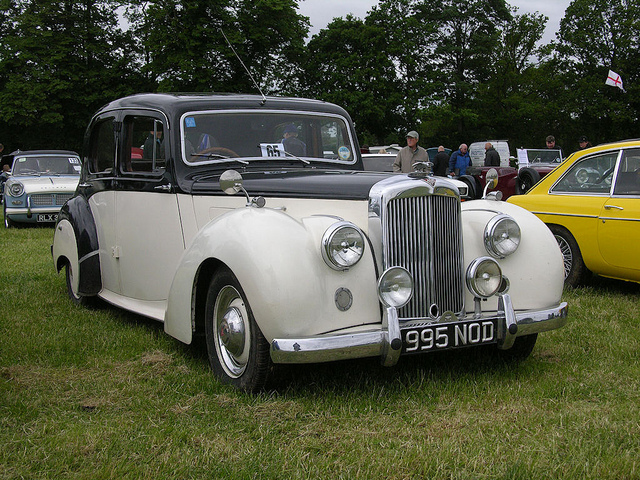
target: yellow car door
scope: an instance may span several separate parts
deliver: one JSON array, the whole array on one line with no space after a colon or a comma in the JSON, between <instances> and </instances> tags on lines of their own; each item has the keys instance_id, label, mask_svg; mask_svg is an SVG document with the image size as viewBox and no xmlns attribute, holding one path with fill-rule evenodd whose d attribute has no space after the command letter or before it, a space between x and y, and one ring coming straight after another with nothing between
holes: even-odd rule
<instances>
[{"instance_id":1,"label":"yellow car door","mask_svg":"<svg viewBox=\"0 0 640 480\"><path fill-rule=\"evenodd\" d=\"M633 276L640 278L640 149L631 149L623 152L616 177L616 181L613 193L603 205L598 224L598 244L603 260L613 267L634 270Z\"/></svg>"}]
</instances>

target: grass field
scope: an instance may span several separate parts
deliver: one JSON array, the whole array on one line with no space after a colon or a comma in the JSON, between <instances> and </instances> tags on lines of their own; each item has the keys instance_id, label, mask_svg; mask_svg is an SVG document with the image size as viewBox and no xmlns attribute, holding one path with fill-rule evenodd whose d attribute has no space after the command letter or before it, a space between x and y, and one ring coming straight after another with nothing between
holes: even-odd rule
<instances>
[{"instance_id":1,"label":"grass field","mask_svg":"<svg viewBox=\"0 0 640 480\"><path fill-rule=\"evenodd\" d=\"M541 334L532 356L521 365L505 365L472 352L403 358L395 368L380 367L377 359L281 368L272 391L254 397L220 385L210 374L203 345L185 346L165 334L161 325L110 307L92 310L74 307L66 296L63 274L56 274L50 256L51 228L0 229L0 479L185 479L208 478L243 479L535 479L640 479L640 285L594 279L589 286L565 293L571 318L561 330Z\"/></svg>"}]
</instances>

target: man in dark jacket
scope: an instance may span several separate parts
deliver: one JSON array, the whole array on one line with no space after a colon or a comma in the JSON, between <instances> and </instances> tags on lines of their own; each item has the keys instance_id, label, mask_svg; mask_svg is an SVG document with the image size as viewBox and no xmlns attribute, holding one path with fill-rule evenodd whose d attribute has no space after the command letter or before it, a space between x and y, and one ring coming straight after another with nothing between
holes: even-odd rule
<instances>
[{"instance_id":1,"label":"man in dark jacket","mask_svg":"<svg viewBox=\"0 0 640 480\"><path fill-rule=\"evenodd\" d=\"M500 158L499 154L490 142L485 143L485 153L484 166L500 166Z\"/></svg>"},{"instance_id":2,"label":"man in dark jacket","mask_svg":"<svg viewBox=\"0 0 640 480\"><path fill-rule=\"evenodd\" d=\"M446 173L449 161L449 155L445 151L444 146L439 146L438 151L434 158L433 165L433 171L434 175L439 176L446 176Z\"/></svg>"}]
</instances>

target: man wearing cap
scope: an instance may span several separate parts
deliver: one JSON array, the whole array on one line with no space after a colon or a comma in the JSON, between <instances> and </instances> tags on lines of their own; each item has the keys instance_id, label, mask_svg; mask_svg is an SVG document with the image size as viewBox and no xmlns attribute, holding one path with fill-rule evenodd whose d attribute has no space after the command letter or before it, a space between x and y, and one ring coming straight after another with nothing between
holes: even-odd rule
<instances>
[{"instance_id":1,"label":"man wearing cap","mask_svg":"<svg viewBox=\"0 0 640 480\"><path fill-rule=\"evenodd\" d=\"M284 129L283 135L284 137L282 141L286 152L299 157L306 156L306 144L298 138L298 130L294 124L288 124Z\"/></svg>"},{"instance_id":2,"label":"man wearing cap","mask_svg":"<svg viewBox=\"0 0 640 480\"><path fill-rule=\"evenodd\" d=\"M588 139L585 135L584 135L579 138L579 148L580 150L591 147L592 146Z\"/></svg>"},{"instance_id":3,"label":"man wearing cap","mask_svg":"<svg viewBox=\"0 0 640 480\"><path fill-rule=\"evenodd\" d=\"M401 149L397 155L393 165L393 171L396 172L409 173L413 171L413 164L417 162L429 162L428 152L423 148L417 145L419 138L419 134L415 131L408 132L406 137L407 141L407 146Z\"/></svg>"}]
</instances>

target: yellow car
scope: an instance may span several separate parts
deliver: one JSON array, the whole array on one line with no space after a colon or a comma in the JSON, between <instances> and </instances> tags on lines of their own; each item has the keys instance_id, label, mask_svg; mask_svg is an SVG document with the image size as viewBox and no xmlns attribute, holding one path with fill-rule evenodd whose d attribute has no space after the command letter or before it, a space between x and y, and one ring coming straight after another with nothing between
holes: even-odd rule
<instances>
[{"instance_id":1,"label":"yellow car","mask_svg":"<svg viewBox=\"0 0 640 480\"><path fill-rule=\"evenodd\" d=\"M575 286L581 283L589 272L612 278L636 282L640 282L640 140L631 140L597 146L576 152L534 186L527 194L508 197L508 202L518 205L532 212L545 222L555 236L563 255L565 268L565 285Z\"/></svg>"}]
</instances>

